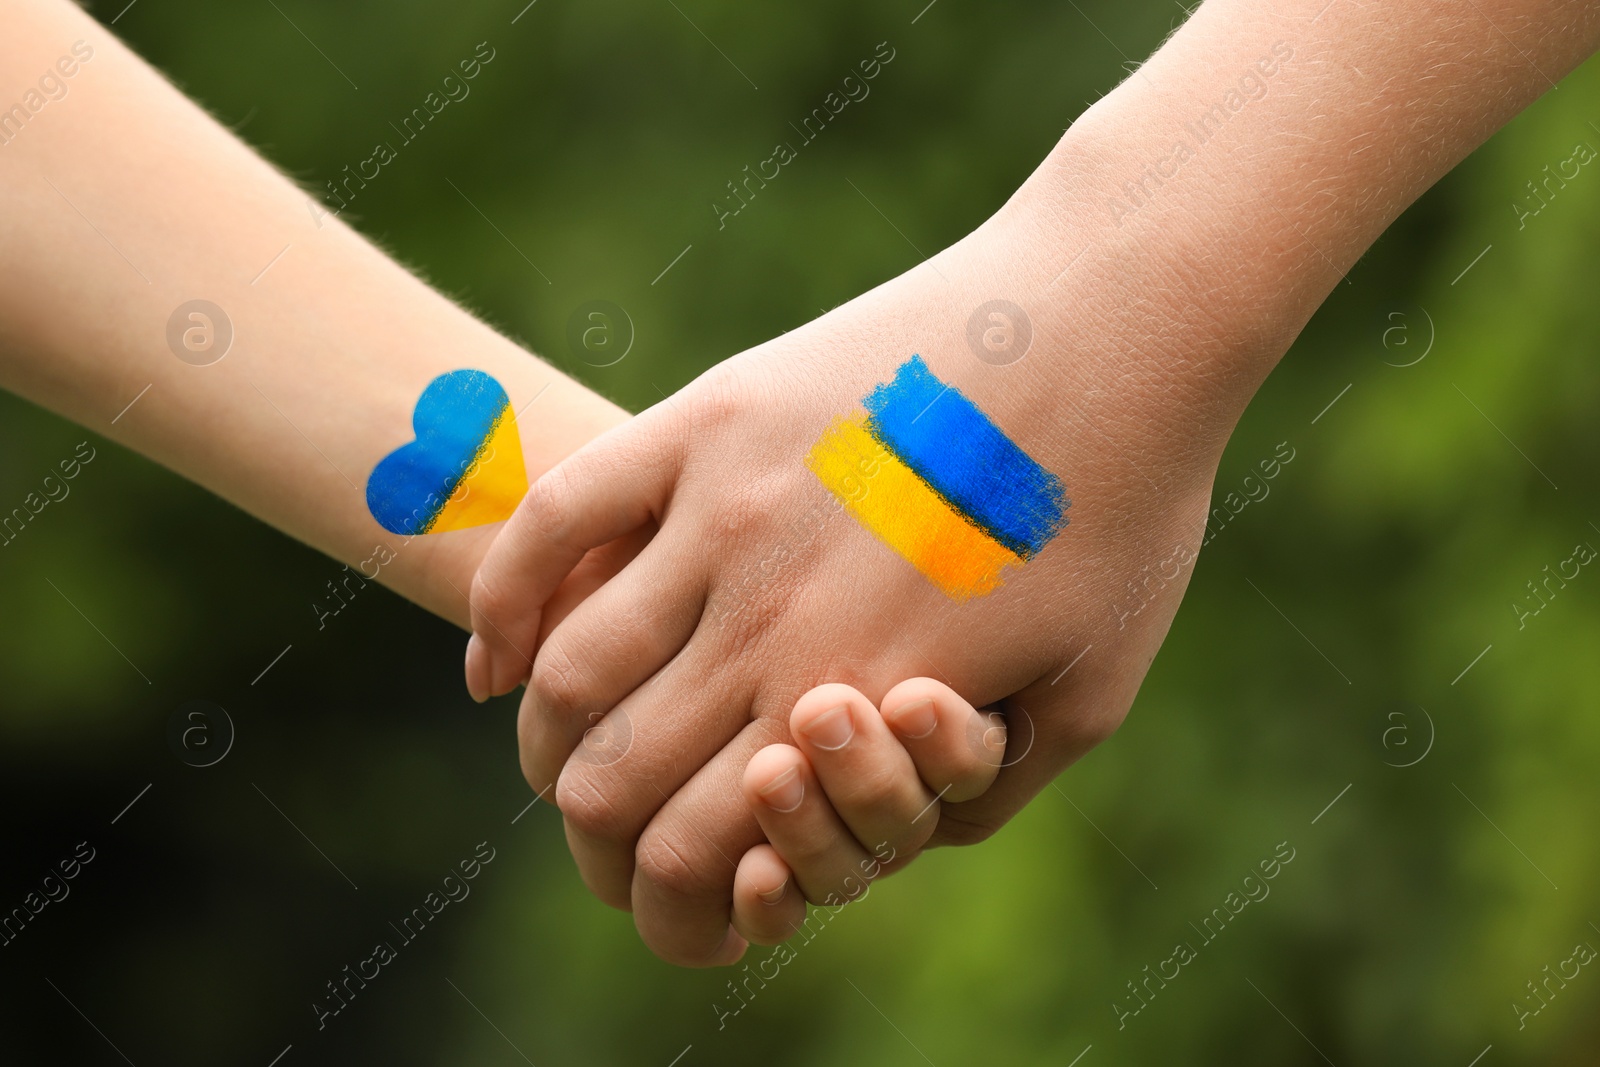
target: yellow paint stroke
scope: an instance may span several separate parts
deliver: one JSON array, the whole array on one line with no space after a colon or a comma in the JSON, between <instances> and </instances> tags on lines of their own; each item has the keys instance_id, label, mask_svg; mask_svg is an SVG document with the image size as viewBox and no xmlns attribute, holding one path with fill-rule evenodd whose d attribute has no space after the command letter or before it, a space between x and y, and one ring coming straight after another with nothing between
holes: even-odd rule
<instances>
[{"instance_id":1,"label":"yellow paint stroke","mask_svg":"<svg viewBox=\"0 0 1600 1067\"><path fill-rule=\"evenodd\" d=\"M951 598L960 601L991 592L1002 583L1002 570L1023 564L1021 558L969 522L869 433L861 416L853 419L841 418L832 423L810 451L806 463L824 485L864 527L909 562Z\"/></svg>"},{"instance_id":2,"label":"yellow paint stroke","mask_svg":"<svg viewBox=\"0 0 1600 1067\"><path fill-rule=\"evenodd\" d=\"M437 533L493 523L509 518L527 491L528 485L520 435L508 404L498 416L449 500L425 532Z\"/></svg>"}]
</instances>

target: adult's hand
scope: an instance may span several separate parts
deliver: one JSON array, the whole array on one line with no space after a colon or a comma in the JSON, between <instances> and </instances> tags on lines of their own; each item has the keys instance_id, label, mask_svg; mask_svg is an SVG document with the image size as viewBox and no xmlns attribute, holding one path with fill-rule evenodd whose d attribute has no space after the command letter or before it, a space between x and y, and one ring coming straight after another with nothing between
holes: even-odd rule
<instances>
[{"instance_id":1,"label":"adult's hand","mask_svg":"<svg viewBox=\"0 0 1600 1067\"><path fill-rule=\"evenodd\" d=\"M1156 367L1195 345L1193 337L1154 338L1125 279L1132 262L1051 284L1065 257L1017 256L1026 219L1000 223L820 321L729 362L541 478L480 569L473 596L478 640L475 691L504 691L522 680L535 647L540 605L581 552L654 520L661 532L621 574L576 608L537 651L519 724L524 770L536 791L552 787L586 883L606 902L635 908L643 937L669 961L728 963L744 946L727 924L733 860L762 838L740 800L739 779L752 753L787 736L786 716L802 692L825 681L849 682L876 702L900 678L926 672L980 704L1003 701L1017 758L982 800L943 808L932 844L970 842L985 836L1121 720L1166 629L1197 552L1222 430L1199 442L1191 434L1194 405L1171 391ZM958 600L862 526L807 465L813 446L916 353L937 378L973 400L1017 444L1066 483L1068 523L1030 561L1003 571L999 588ZM1031 309L1032 350L1016 362L968 343L969 313L997 296ZM864 494L894 493L882 472L861 476ZM955 396L939 398L922 418L935 425ZM601 749L579 743L604 715Z\"/></svg>"},{"instance_id":2,"label":"adult's hand","mask_svg":"<svg viewBox=\"0 0 1600 1067\"><path fill-rule=\"evenodd\" d=\"M1087 112L1016 198L968 239L820 320L718 366L675 397L599 440L540 479L488 554L474 584L468 684L481 697L531 679L518 724L524 771L535 790L554 789L580 870L602 900L633 909L643 938L663 958L686 964L731 963L744 947L727 923L735 858L760 839L738 791L749 755L784 736L783 717L800 693L821 681L847 681L876 702L898 678L925 672L978 704L999 702L1010 717L1010 764L983 798L942 809L932 844L981 840L1123 719L1191 575L1219 453L1249 397L1341 273L1420 191L1596 47L1598 5L1570 0L1481 0L1472 18L1429 0L1393 0L1379 14L1336 0L1210 0L1139 73ZM987 532L1016 555L993 589L994 561L956 525L935 529L925 505L869 440L851 460L813 458L813 448L916 354L951 393L914 417L936 423L945 440L919 439L926 464L967 463L958 485L940 490L970 517L985 519L983 492L1009 492L1038 473L991 449L995 478L971 467L974 439L940 408L967 398L1065 488L1069 526L1030 542L1051 523ZM557 625L540 647L541 603L583 552L653 521L660 533L623 571ZM605 747L580 742L603 716Z\"/></svg>"}]
</instances>

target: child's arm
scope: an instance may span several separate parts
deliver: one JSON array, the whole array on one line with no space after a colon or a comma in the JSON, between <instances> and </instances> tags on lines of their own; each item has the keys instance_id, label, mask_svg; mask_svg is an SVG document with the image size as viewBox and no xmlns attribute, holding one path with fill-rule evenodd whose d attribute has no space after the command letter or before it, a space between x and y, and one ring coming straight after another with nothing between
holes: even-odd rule
<instances>
[{"instance_id":1,"label":"child's arm","mask_svg":"<svg viewBox=\"0 0 1600 1067\"><path fill-rule=\"evenodd\" d=\"M537 360L429 288L330 214L182 95L92 19L67 0L17 0L0 13L0 106L18 100L0 123L0 384L170 467L273 525L377 577L424 607L464 625L472 575L496 525L410 539L382 528L367 509L367 478L383 457L412 438L412 407L434 377L463 367L483 370L503 387L516 420L528 479L627 416L624 412ZM202 308L197 319L173 312L196 298L216 304L231 325L231 348L215 363L228 325Z\"/></svg>"}]
</instances>

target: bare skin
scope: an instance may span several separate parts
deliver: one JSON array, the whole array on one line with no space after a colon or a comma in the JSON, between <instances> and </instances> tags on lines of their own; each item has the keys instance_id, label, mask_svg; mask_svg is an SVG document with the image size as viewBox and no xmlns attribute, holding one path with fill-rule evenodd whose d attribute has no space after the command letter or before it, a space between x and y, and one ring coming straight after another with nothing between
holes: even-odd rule
<instances>
[{"instance_id":1,"label":"bare skin","mask_svg":"<svg viewBox=\"0 0 1600 1067\"><path fill-rule=\"evenodd\" d=\"M840 904L862 899L874 880L909 865L936 831L942 802L958 803L982 795L995 780L1006 751L1006 730L1002 716L982 713L934 678L912 678L892 688L878 708L852 687L828 683L803 695L789 718L793 743L763 748L748 764L741 780L746 801L769 842L752 847L739 862L733 892L732 926L749 942L771 945L795 936L806 916L805 903Z\"/></svg>"},{"instance_id":2,"label":"bare skin","mask_svg":"<svg viewBox=\"0 0 1600 1067\"><path fill-rule=\"evenodd\" d=\"M438 615L465 624L472 576L497 526L406 539L382 529L366 510L365 479L382 457L411 438L411 408L430 379L459 367L485 370L503 386L519 419L524 461L532 479L601 432L625 421L628 414L527 353L421 282L298 188L181 94L77 6L65 0L17 0L0 17L1 101L19 100L47 74L66 92L33 115L0 116L0 194L8 206L0 233L0 385L162 463L297 538L355 567L383 544L395 554L378 579ZM221 307L232 321L235 343L221 360L201 367L180 360L168 346L167 320L180 305L201 295Z\"/></svg>"},{"instance_id":3,"label":"bare skin","mask_svg":"<svg viewBox=\"0 0 1600 1067\"><path fill-rule=\"evenodd\" d=\"M577 448L627 418L625 412L528 354L416 279L297 188L181 95L72 3L33 0L9 6L0 20L0 70L25 73L41 107L0 117L0 192L9 206L0 247L0 383L188 476L286 532L358 567L381 545L393 555L376 578L445 618L465 624L471 579L497 528L486 526L415 538L391 534L369 515L362 487L375 463L409 437L412 404L434 376L466 366L487 371L504 387L517 413L526 471L535 479ZM934 681L914 680L903 685L908 704L938 699L938 730L899 737L857 693L846 697L877 728L841 750L775 749L766 771L804 770L813 786L793 810L770 813L774 835L747 859L745 927L768 943L791 937L809 892L816 901L850 888L830 880L844 853L861 849L851 832L873 833L901 856L884 871L904 866L939 821L926 790L979 794L993 779L1004 731L989 733L972 707ZM185 362L170 349L166 325L174 309L201 293L223 308L236 334L233 347L207 366ZM653 534L648 524L593 552L565 580L544 615L549 627L632 558ZM882 811L850 784L875 780L908 803ZM833 686L808 695L803 709L839 696ZM26 89L1 89L0 98L25 100ZM150 150L152 145L188 145L186 152Z\"/></svg>"},{"instance_id":4,"label":"bare skin","mask_svg":"<svg viewBox=\"0 0 1600 1067\"><path fill-rule=\"evenodd\" d=\"M1344 271L1419 194L1600 44L1600 5L1576 0L1398 0L1375 7L1348 0L1208 0L1144 67L1085 113L1006 207L965 240L821 319L716 367L675 397L564 461L535 485L478 570L466 675L479 698L528 683L519 724L523 769L534 789L554 788L581 871L600 899L633 910L642 938L663 958L690 966L733 962L746 944L734 926L734 856L757 845L763 830L740 796L746 766L761 748L784 739L790 708L812 685L845 681L875 703L901 678L927 672L978 705L999 701L1010 716L1013 748L1031 727L1031 748L979 799L945 806L929 845L980 841L1122 721L1190 578L1220 453L1249 399ZM1069 488L1071 526L996 592L956 605L829 501L803 460L820 433L913 353L968 395ZM586 551L644 525L660 530L645 551L551 631L538 607ZM1021 306L1032 320L1033 345L1022 361L998 367L974 358L965 333L971 310L998 296ZM627 757L604 766L569 759L583 728L602 716L626 724L636 740Z\"/></svg>"},{"instance_id":5,"label":"bare skin","mask_svg":"<svg viewBox=\"0 0 1600 1067\"><path fill-rule=\"evenodd\" d=\"M738 955L732 854L762 848L762 818L743 793L752 752L794 739L785 720L813 684L847 681L888 717L893 682L931 672L977 703L1002 698L1029 752L980 798L943 807L928 845L980 839L1121 720L1182 592L1218 453L1250 395L1344 269L1426 186L1595 49L1596 6L1571 0L1405 0L1366 10L1351 0L1210 0L1146 67L1081 118L1034 177L992 221L935 260L807 327L717 369L668 405L561 468L560 461L627 415L534 359L422 284L308 199L66 0L20 0L6 8L0 60L19 98L44 75L65 79L71 93L1 130L0 185L9 206L0 243L0 384L157 459L286 531L354 565L383 543L397 554L380 579L432 611L466 623L469 591L495 526L401 541L375 525L360 494L365 473L403 438L416 395L435 375L467 365L489 371L522 412L524 460L538 487L477 585L477 638L468 680L479 696L533 678L521 719L524 766L537 789L557 781L579 865L604 900L635 907L645 941L669 960L722 963ZM773 516L808 516L824 498L799 461L825 419L845 411L913 350L987 406L1071 487L1073 529L993 596L958 612L855 525L836 517L799 545L777 579L753 581L778 535ZM967 311L998 295L1027 307L1036 331L1032 352L1006 369L975 364L965 341ZM226 309L239 331L235 351L206 368L178 361L164 338L171 311L202 292ZM613 766L568 764L583 728L617 709L652 741ZM609 673L578 655L577 639L600 630L640 657ZM1228 113L1187 159L1172 152L1183 130L1219 102ZM628 615L640 577L658 582L659 614ZM1244 82L1281 41L1293 56ZM664 566L639 555L660 523ZM537 615L503 609L536 588ZM602 591L588 617L567 616L595 588ZM694 735L671 738L664 707ZM675 640L639 633L645 618Z\"/></svg>"}]
</instances>

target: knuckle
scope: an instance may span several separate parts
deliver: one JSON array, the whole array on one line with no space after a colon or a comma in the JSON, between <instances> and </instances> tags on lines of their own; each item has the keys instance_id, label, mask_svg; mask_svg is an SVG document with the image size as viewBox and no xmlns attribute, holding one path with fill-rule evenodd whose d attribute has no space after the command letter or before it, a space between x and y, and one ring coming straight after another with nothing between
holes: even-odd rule
<instances>
[{"instance_id":1,"label":"knuckle","mask_svg":"<svg viewBox=\"0 0 1600 1067\"><path fill-rule=\"evenodd\" d=\"M586 683L585 673L565 650L553 642L545 644L536 657L529 680L529 691L541 713L565 720L575 717L584 705L589 689Z\"/></svg>"},{"instance_id":2,"label":"knuckle","mask_svg":"<svg viewBox=\"0 0 1600 1067\"><path fill-rule=\"evenodd\" d=\"M764 636L771 632L787 612L788 592L766 587L752 591L737 588L730 593L720 588L713 590L707 602L706 613L721 629L726 646L725 656L731 663L752 652Z\"/></svg>"},{"instance_id":3,"label":"knuckle","mask_svg":"<svg viewBox=\"0 0 1600 1067\"><path fill-rule=\"evenodd\" d=\"M631 820L629 813L617 800L586 768L570 766L559 775L555 792L555 801L564 818L577 830L586 836L602 840L619 840L630 836Z\"/></svg>"},{"instance_id":4,"label":"knuckle","mask_svg":"<svg viewBox=\"0 0 1600 1067\"><path fill-rule=\"evenodd\" d=\"M696 431L715 431L729 426L737 421L746 408L737 376L713 372L702 380L702 387L694 391L689 414Z\"/></svg>"},{"instance_id":5,"label":"knuckle","mask_svg":"<svg viewBox=\"0 0 1600 1067\"><path fill-rule=\"evenodd\" d=\"M710 502L713 526L721 536L759 543L769 540L777 522L776 516L781 513L781 502L773 488L755 484L734 488L719 495L718 499Z\"/></svg>"},{"instance_id":6,"label":"knuckle","mask_svg":"<svg viewBox=\"0 0 1600 1067\"><path fill-rule=\"evenodd\" d=\"M747 651L793 611L806 586L806 579L815 564L810 516L792 522L771 489L750 488L733 491L710 504L710 525L729 562L722 581L715 584L707 597L707 613L724 628L733 656Z\"/></svg>"},{"instance_id":7,"label":"knuckle","mask_svg":"<svg viewBox=\"0 0 1600 1067\"><path fill-rule=\"evenodd\" d=\"M664 832L646 832L637 845L635 857L638 876L657 892L672 897L694 897L708 895L716 888L706 873L707 864L696 862L689 852Z\"/></svg>"}]
</instances>

